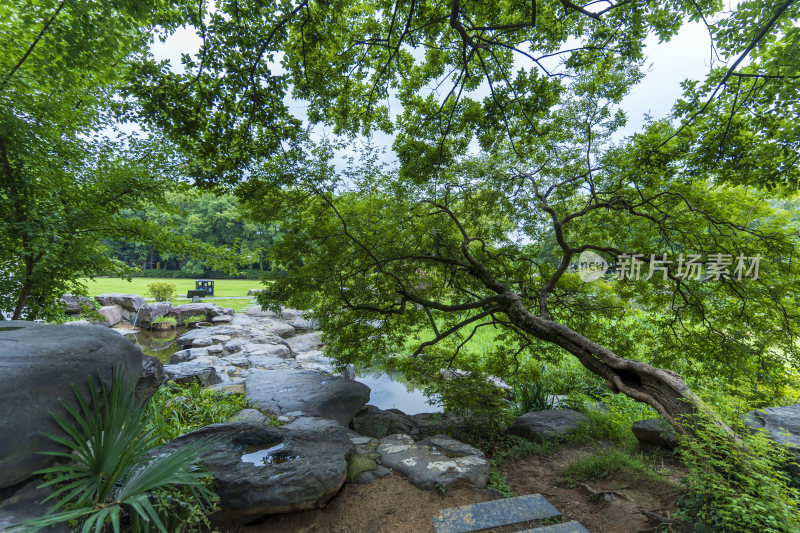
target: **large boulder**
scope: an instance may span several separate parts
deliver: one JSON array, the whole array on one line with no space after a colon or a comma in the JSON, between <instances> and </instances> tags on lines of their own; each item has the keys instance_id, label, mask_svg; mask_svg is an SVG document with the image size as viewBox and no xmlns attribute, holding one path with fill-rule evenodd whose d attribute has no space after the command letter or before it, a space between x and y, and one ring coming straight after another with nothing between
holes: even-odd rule
<instances>
[{"instance_id":1,"label":"large boulder","mask_svg":"<svg viewBox=\"0 0 800 533\"><path fill-rule=\"evenodd\" d=\"M765 431L770 438L779 444L787 446L790 453L798 464L790 465L789 471L800 478L800 403L782 407L770 407L749 412L744 418L745 424L755 431Z\"/></svg>"},{"instance_id":2,"label":"large boulder","mask_svg":"<svg viewBox=\"0 0 800 533\"><path fill-rule=\"evenodd\" d=\"M517 419L508 429L509 433L537 442L546 441L573 431L588 420L587 416L571 409L555 409L529 412Z\"/></svg>"},{"instance_id":3,"label":"large boulder","mask_svg":"<svg viewBox=\"0 0 800 533\"><path fill-rule=\"evenodd\" d=\"M197 381L204 386L208 386L222 383L222 379L219 375L214 367L202 361L189 361L176 364L163 365L163 370L166 380L178 383L189 383L193 381Z\"/></svg>"},{"instance_id":4,"label":"large boulder","mask_svg":"<svg viewBox=\"0 0 800 533\"><path fill-rule=\"evenodd\" d=\"M139 313L137 320L137 325L147 324L151 324L155 319L167 316L171 310L172 306L171 302L167 301L161 302L154 302L146 305Z\"/></svg>"},{"instance_id":5,"label":"large boulder","mask_svg":"<svg viewBox=\"0 0 800 533\"><path fill-rule=\"evenodd\" d=\"M164 374L163 365L157 357L146 355L142 355L142 364L140 376L136 386L136 390L137 398L143 400L148 399L153 396L160 386L164 383L166 379Z\"/></svg>"},{"instance_id":6,"label":"large boulder","mask_svg":"<svg viewBox=\"0 0 800 533\"><path fill-rule=\"evenodd\" d=\"M252 371L246 382L246 398L277 414L300 413L311 416L335 420L347 427L353 417L366 403L369 399L370 390L367 386L360 383L312 370L274 369Z\"/></svg>"},{"instance_id":7,"label":"large boulder","mask_svg":"<svg viewBox=\"0 0 800 533\"><path fill-rule=\"evenodd\" d=\"M416 433L416 426L411 417L396 409L384 410L372 405L367 405L360 411L355 416L352 421L352 427L357 433L374 438L379 439L396 434L412 434Z\"/></svg>"},{"instance_id":8,"label":"large boulder","mask_svg":"<svg viewBox=\"0 0 800 533\"><path fill-rule=\"evenodd\" d=\"M99 308L98 312L103 318L103 324L112 327L122 322L124 317L122 307L115 305L110 305Z\"/></svg>"},{"instance_id":9,"label":"large boulder","mask_svg":"<svg viewBox=\"0 0 800 533\"><path fill-rule=\"evenodd\" d=\"M302 417L288 425L277 427L251 420L212 425L180 437L155 450L153 454L168 454L190 443L211 438L214 446L205 464L214 477L215 490L220 497L220 510L217 517L221 520L236 520L247 523L269 514L284 513L320 508L339 491L345 480L347 468L347 460L353 451L353 446L344 427L330 420Z\"/></svg>"},{"instance_id":10,"label":"large boulder","mask_svg":"<svg viewBox=\"0 0 800 533\"><path fill-rule=\"evenodd\" d=\"M17 488L7 497L0 495L0 526L0 532L21 531L17 528L10 529L10 526L29 520L41 517L50 509L55 502L51 500L46 503L42 503L44 499L52 495L52 491L49 487L45 488L38 488L44 482L39 479L34 479ZM45 533L68 533L69 529L65 523L62 523L40 530Z\"/></svg>"},{"instance_id":11,"label":"large boulder","mask_svg":"<svg viewBox=\"0 0 800 533\"><path fill-rule=\"evenodd\" d=\"M185 319L194 316L203 316L205 321L211 321L214 317L224 315L232 315L232 310L227 308L223 308L215 304L209 303L201 302L199 303L189 303L177 306L171 308L169 315L175 317L179 326L183 325Z\"/></svg>"},{"instance_id":12,"label":"large boulder","mask_svg":"<svg viewBox=\"0 0 800 533\"><path fill-rule=\"evenodd\" d=\"M294 336L286 340L294 353L307 352L317 350L323 346L323 344L318 334L314 332Z\"/></svg>"},{"instance_id":13,"label":"large boulder","mask_svg":"<svg viewBox=\"0 0 800 533\"><path fill-rule=\"evenodd\" d=\"M669 450L673 450L678 447L678 440L674 430L664 418L655 418L653 419L640 420L632 423L632 431L637 439L641 447L645 449L661 448Z\"/></svg>"},{"instance_id":14,"label":"large boulder","mask_svg":"<svg viewBox=\"0 0 800 533\"><path fill-rule=\"evenodd\" d=\"M82 307L90 309L95 309L96 305L92 300L84 296L77 296L70 294L64 294L61 298L65 305L65 314L78 314L83 311Z\"/></svg>"},{"instance_id":15,"label":"large boulder","mask_svg":"<svg viewBox=\"0 0 800 533\"><path fill-rule=\"evenodd\" d=\"M444 435L437 435L415 442L409 435L399 434L382 438L377 449L382 464L406 476L411 483L417 487L426 490L437 488L452 488L464 486L482 489L486 484L489 472L489 464L482 451Z\"/></svg>"},{"instance_id":16,"label":"large boulder","mask_svg":"<svg viewBox=\"0 0 800 533\"><path fill-rule=\"evenodd\" d=\"M28 479L32 472L47 467L55 461L54 457L36 452L59 450L53 442L42 434L62 432L50 415L51 411L69 419L58 398L77 408L77 403L72 390L73 386L88 399L88 377L98 374L103 383L109 386L114 365L121 365L132 381L138 379L142 365L142 355L139 349L126 338L106 328L95 326L77 328L64 325L47 325L24 321L6 321L0 327L0 442L0 488L7 487Z\"/></svg>"},{"instance_id":17,"label":"large boulder","mask_svg":"<svg viewBox=\"0 0 800 533\"><path fill-rule=\"evenodd\" d=\"M146 306L144 298L142 296L133 294L113 293L106 293L94 297L97 302L102 306L118 305L125 310L134 313L139 311Z\"/></svg>"}]
</instances>

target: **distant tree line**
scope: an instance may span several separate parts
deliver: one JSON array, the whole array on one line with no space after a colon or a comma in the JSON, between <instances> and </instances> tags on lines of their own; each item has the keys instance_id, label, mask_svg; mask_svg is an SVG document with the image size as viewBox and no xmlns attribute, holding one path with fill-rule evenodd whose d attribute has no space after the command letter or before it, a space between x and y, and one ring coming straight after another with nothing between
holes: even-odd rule
<instances>
[{"instance_id":1,"label":"distant tree line","mask_svg":"<svg viewBox=\"0 0 800 533\"><path fill-rule=\"evenodd\" d=\"M269 251L281 232L274 226L249 222L242 215L235 196L195 190L178 190L165 193L167 208L162 205L124 211L125 216L130 219L137 219L166 228L177 235L199 241L218 248L227 248L239 258L238 276L257 279L267 275L277 275L268 256ZM155 244L131 241L110 241L114 257L132 268L142 269L137 275L149 277L232 277L231 273L216 269L213 264L205 262L201 256L162 249Z\"/></svg>"}]
</instances>

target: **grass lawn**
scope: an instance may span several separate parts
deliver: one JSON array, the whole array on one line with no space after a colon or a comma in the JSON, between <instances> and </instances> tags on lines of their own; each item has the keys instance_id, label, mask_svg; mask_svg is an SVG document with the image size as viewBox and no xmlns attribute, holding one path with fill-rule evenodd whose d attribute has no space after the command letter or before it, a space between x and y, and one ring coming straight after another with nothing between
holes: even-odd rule
<instances>
[{"instance_id":1,"label":"grass lawn","mask_svg":"<svg viewBox=\"0 0 800 533\"><path fill-rule=\"evenodd\" d=\"M186 296L187 291L195 289L195 279L181 278L133 278L129 281L118 278L98 278L94 280L86 279L82 280L88 288L89 295L94 296L99 294L116 292L130 294L136 294L146 297L150 296L147 292L147 285L156 282L172 283L177 287L177 296ZM264 287L259 280L238 280L223 279L215 280L214 297L246 296L249 289L259 289ZM232 307L230 304L225 307Z\"/></svg>"}]
</instances>

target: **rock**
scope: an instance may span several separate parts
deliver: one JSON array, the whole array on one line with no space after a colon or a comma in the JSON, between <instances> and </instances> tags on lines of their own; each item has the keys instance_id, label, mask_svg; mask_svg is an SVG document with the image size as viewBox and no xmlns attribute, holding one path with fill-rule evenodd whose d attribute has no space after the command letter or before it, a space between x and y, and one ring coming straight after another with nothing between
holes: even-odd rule
<instances>
[{"instance_id":1,"label":"rock","mask_svg":"<svg viewBox=\"0 0 800 533\"><path fill-rule=\"evenodd\" d=\"M262 310L262 307L259 305L254 305L247 311L247 315L257 317L278 318L278 315L273 312L269 310Z\"/></svg>"},{"instance_id":2,"label":"rock","mask_svg":"<svg viewBox=\"0 0 800 533\"><path fill-rule=\"evenodd\" d=\"M509 433L537 442L545 441L572 431L588 420L586 415L570 409L556 409L530 412L518 418L508 429Z\"/></svg>"},{"instance_id":3,"label":"rock","mask_svg":"<svg viewBox=\"0 0 800 533\"><path fill-rule=\"evenodd\" d=\"M409 435L400 434L383 437L377 449L382 464L406 476L411 483L417 487L426 490L445 487L452 488L463 486L478 488L484 487L487 481L489 472L489 463L481 451L471 446L444 435L436 435L415 443Z\"/></svg>"},{"instance_id":4,"label":"rock","mask_svg":"<svg viewBox=\"0 0 800 533\"><path fill-rule=\"evenodd\" d=\"M265 355L278 357L286 359L291 357L292 353L289 347L283 344L247 344L242 347L246 352L252 356Z\"/></svg>"},{"instance_id":5,"label":"rock","mask_svg":"<svg viewBox=\"0 0 800 533\"><path fill-rule=\"evenodd\" d=\"M270 418L263 413L255 409L244 409L240 411L230 419L230 422L235 422L242 421L260 423L265 423L269 422Z\"/></svg>"},{"instance_id":6,"label":"rock","mask_svg":"<svg viewBox=\"0 0 800 533\"><path fill-rule=\"evenodd\" d=\"M297 330L306 330L304 331L319 329L319 322L315 320L311 319L307 319L300 315L291 321L291 325Z\"/></svg>"},{"instance_id":7,"label":"rock","mask_svg":"<svg viewBox=\"0 0 800 533\"><path fill-rule=\"evenodd\" d=\"M302 312L298 310L289 308L285 308L281 310L280 316L283 320L292 321L296 318L302 315Z\"/></svg>"},{"instance_id":8,"label":"rock","mask_svg":"<svg viewBox=\"0 0 800 533\"><path fill-rule=\"evenodd\" d=\"M159 454L168 454L181 447L201 439L213 438L213 450L205 464L214 477L214 489L220 497L220 510L215 517L223 521L235 520L247 523L269 514L284 513L320 508L338 492L345 481L348 457L352 454L353 446L348 437L345 428L332 421L315 418L300 418L291 424L276 427L261 423L245 421L212 425L180 437L152 452Z\"/></svg>"},{"instance_id":9,"label":"rock","mask_svg":"<svg viewBox=\"0 0 800 533\"><path fill-rule=\"evenodd\" d=\"M84 296L77 296L70 294L65 294L60 298L65 304L65 314L78 314L83 311L82 306L91 309L95 309L96 305L92 300Z\"/></svg>"},{"instance_id":10,"label":"rock","mask_svg":"<svg viewBox=\"0 0 800 533\"><path fill-rule=\"evenodd\" d=\"M105 306L100 308L98 312L104 319L103 325L112 327L122 322L123 318L123 310L120 306L116 305L109 306Z\"/></svg>"},{"instance_id":11,"label":"rock","mask_svg":"<svg viewBox=\"0 0 800 533\"><path fill-rule=\"evenodd\" d=\"M284 338L288 338L294 336L296 332L295 328L292 326L283 322L273 322L269 328L271 333L280 337Z\"/></svg>"},{"instance_id":12,"label":"rock","mask_svg":"<svg viewBox=\"0 0 800 533\"><path fill-rule=\"evenodd\" d=\"M210 339L215 333L215 328L202 328L200 329L193 329L183 334L176 339L177 343L182 346L196 346L197 341L203 342L206 338ZM209 341L210 344L213 341Z\"/></svg>"},{"instance_id":13,"label":"rock","mask_svg":"<svg viewBox=\"0 0 800 533\"><path fill-rule=\"evenodd\" d=\"M262 293L264 289L250 289L249 291L248 289L247 295L250 296L257 295Z\"/></svg>"},{"instance_id":14,"label":"rock","mask_svg":"<svg viewBox=\"0 0 800 533\"><path fill-rule=\"evenodd\" d=\"M66 322L65 325L74 326L85 326L100 325L98 324L94 324L88 320L76 320L74 321Z\"/></svg>"},{"instance_id":15,"label":"rock","mask_svg":"<svg viewBox=\"0 0 800 533\"><path fill-rule=\"evenodd\" d=\"M46 513L55 502L51 500L46 503L41 502L53 493L50 488L36 488L44 482L39 479L33 479L0 502L0 532L11 531L18 531L18 529L10 530L9 526L25 521L40 517ZM69 533L69 528L63 523L39 530L45 533Z\"/></svg>"},{"instance_id":16,"label":"rock","mask_svg":"<svg viewBox=\"0 0 800 533\"><path fill-rule=\"evenodd\" d=\"M50 412L69 418L58 399L62 398L74 408L78 407L72 388L73 384L88 401L88 376L97 373L106 385L110 385L113 366L122 365L127 376L134 382L139 378L142 365L142 355L139 349L126 338L106 328L94 326L77 328L64 325L48 325L25 321L3 321L0 330L0 434L0 488L11 486L29 478L32 472L47 467L55 462L56 458L36 452L61 450L42 433L60 434L60 428L52 419Z\"/></svg>"},{"instance_id":17,"label":"rock","mask_svg":"<svg viewBox=\"0 0 800 533\"><path fill-rule=\"evenodd\" d=\"M102 306L107 306L118 305L123 309L130 312L135 313L145 307L146 303L142 296L133 294L113 293L107 293L93 297Z\"/></svg>"},{"instance_id":18,"label":"rock","mask_svg":"<svg viewBox=\"0 0 800 533\"><path fill-rule=\"evenodd\" d=\"M172 304L168 300L163 302L156 302L146 305L139 313L137 321L137 325L144 324L150 324L155 319L167 316L171 312Z\"/></svg>"},{"instance_id":19,"label":"rock","mask_svg":"<svg viewBox=\"0 0 800 533\"><path fill-rule=\"evenodd\" d=\"M164 365L163 369L166 379L178 383L186 383L197 379L203 386L207 386L222 383L222 380L213 367L201 362L188 361L183 363Z\"/></svg>"},{"instance_id":20,"label":"rock","mask_svg":"<svg viewBox=\"0 0 800 533\"><path fill-rule=\"evenodd\" d=\"M348 426L353 417L369 400L369 389L366 385L310 370L288 370L254 370L246 380L246 395L247 399L276 414L287 414L298 411L310 416L336 420L344 426Z\"/></svg>"},{"instance_id":21,"label":"rock","mask_svg":"<svg viewBox=\"0 0 800 533\"><path fill-rule=\"evenodd\" d=\"M212 354L218 355L223 353L225 351L224 350L223 346L219 345L211 345L207 347L206 346L207 353Z\"/></svg>"},{"instance_id":22,"label":"rock","mask_svg":"<svg viewBox=\"0 0 800 533\"><path fill-rule=\"evenodd\" d=\"M140 376L136 386L136 396L141 400L146 400L153 396L160 386L166 381L163 369L163 365L159 359L155 357L147 355L142 355L142 368Z\"/></svg>"},{"instance_id":23,"label":"rock","mask_svg":"<svg viewBox=\"0 0 800 533\"><path fill-rule=\"evenodd\" d=\"M222 308L214 303L190 303L177 306L171 308L169 315L175 317L179 326L184 324L184 319L194 316L203 316L205 321L211 321L215 317L228 314L232 314L232 310Z\"/></svg>"},{"instance_id":24,"label":"rock","mask_svg":"<svg viewBox=\"0 0 800 533\"><path fill-rule=\"evenodd\" d=\"M206 348L191 348L174 352L170 357L170 364L176 364L194 360L195 358L207 356L209 353Z\"/></svg>"},{"instance_id":25,"label":"rock","mask_svg":"<svg viewBox=\"0 0 800 533\"><path fill-rule=\"evenodd\" d=\"M214 324L221 324L228 323L232 322L233 318L233 316L227 314L225 315L221 315L213 317L212 316L211 322Z\"/></svg>"},{"instance_id":26,"label":"rock","mask_svg":"<svg viewBox=\"0 0 800 533\"><path fill-rule=\"evenodd\" d=\"M646 448L663 448L669 450L674 450L678 445L678 441L674 430L663 418L656 418L654 419L640 420L633 423L632 430L641 447Z\"/></svg>"},{"instance_id":27,"label":"rock","mask_svg":"<svg viewBox=\"0 0 800 533\"><path fill-rule=\"evenodd\" d=\"M230 325L239 326L250 326L255 324L255 320L243 314L234 314Z\"/></svg>"},{"instance_id":28,"label":"rock","mask_svg":"<svg viewBox=\"0 0 800 533\"><path fill-rule=\"evenodd\" d=\"M294 353L307 352L317 350L323 346L322 341L317 333L312 332L294 336L286 341L288 343Z\"/></svg>"},{"instance_id":29,"label":"rock","mask_svg":"<svg viewBox=\"0 0 800 533\"><path fill-rule=\"evenodd\" d=\"M354 430L360 434L379 439L396 434L410 434L415 433L416 427L411 418L400 411L396 409L386 410L382 410L372 405L367 405L355 415L352 421L352 426Z\"/></svg>"},{"instance_id":30,"label":"rock","mask_svg":"<svg viewBox=\"0 0 800 533\"><path fill-rule=\"evenodd\" d=\"M245 382L243 378L238 380L233 380L229 382L216 384L210 386L209 389L214 390L223 394L243 394L245 391Z\"/></svg>"},{"instance_id":31,"label":"rock","mask_svg":"<svg viewBox=\"0 0 800 533\"><path fill-rule=\"evenodd\" d=\"M789 453L793 455L796 462L800 463L800 403L782 407L770 407L749 412L744 417L745 424L754 431L763 430L777 443L788 447ZM788 469L794 476L800 477L800 465L790 465Z\"/></svg>"}]
</instances>

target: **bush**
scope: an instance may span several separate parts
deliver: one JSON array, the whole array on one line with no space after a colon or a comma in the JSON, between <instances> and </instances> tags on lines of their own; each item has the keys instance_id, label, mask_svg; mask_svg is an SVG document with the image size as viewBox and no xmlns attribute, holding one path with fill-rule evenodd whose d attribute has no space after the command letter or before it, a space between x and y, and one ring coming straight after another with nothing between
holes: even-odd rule
<instances>
[{"instance_id":1,"label":"bush","mask_svg":"<svg viewBox=\"0 0 800 533\"><path fill-rule=\"evenodd\" d=\"M689 493L681 502L685 515L700 522L696 531L725 533L742 532L785 533L800 531L800 518L798 494L789 484L789 478L782 469L790 461L786 448L776 444L762 433L752 435L744 427L738 427L742 440L736 440L725 430L709 422L694 425L695 438L680 437L682 458L688 470Z\"/></svg>"},{"instance_id":2,"label":"bush","mask_svg":"<svg viewBox=\"0 0 800 533\"><path fill-rule=\"evenodd\" d=\"M205 389L197 382L181 385L170 382L157 391L148 404L147 413L150 426L159 444L167 442L181 435L208 425L229 421L238 412L250 406L243 394L225 394L209 389Z\"/></svg>"},{"instance_id":3,"label":"bush","mask_svg":"<svg viewBox=\"0 0 800 533\"><path fill-rule=\"evenodd\" d=\"M184 319L184 323L187 324L193 323L202 322L206 320L206 317L201 315L194 315Z\"/></svg>"},{"instance_id":4,"label":"bush","mask_svg":"<svg viewBox=\"0 0 800 533\"><path fill-rule=\"evenodd\" d=\"M148 294L158 301L165 301L173 299L177 292L176 285L171 283L161 282L148 283L147 288Z\"/></svg>"},{"instance_id":5,"label":"bush","mask_svg":"<svg viewBox=\"0 0 800 533\"><path fill-rule=\"evenodd\" d=\"M67 462L38 472L49 477L43 486L51 486L56 490L45 501L56 499L57 503L43 516L22 524L24 531L34 531L58 523L77 522L76 531L87 532L111 529L116 533L123 531L178 533L195 529L201 524L207 525L206 513L212 511L219 498L209 488L211 477L202 467L203 458L209 451L208 444L201 442L194 443L168 455L150 457L147 453L159 443L158 435L147 417L144 407L135 400L135 389L118 367L113 376L110 392L104 386L98 395L93 377L89 383L90 403L75 388L75 395L79 405L78 410L61 400L72 421L53 415L64 434L47 436L67 450L47 453Z\"/></svg>"},{"instance_id":6,"label":"bush","mask_svg":"<svg viewBox=\"0 0 800 533\"><path fill-rule=\"evenodd\" d=\"M177 323L177 319L173 317L163 316L164 317L159 317L152 320L150 324L167 323L174 325L178 324Z\"/></svg>"}]
</instances>

